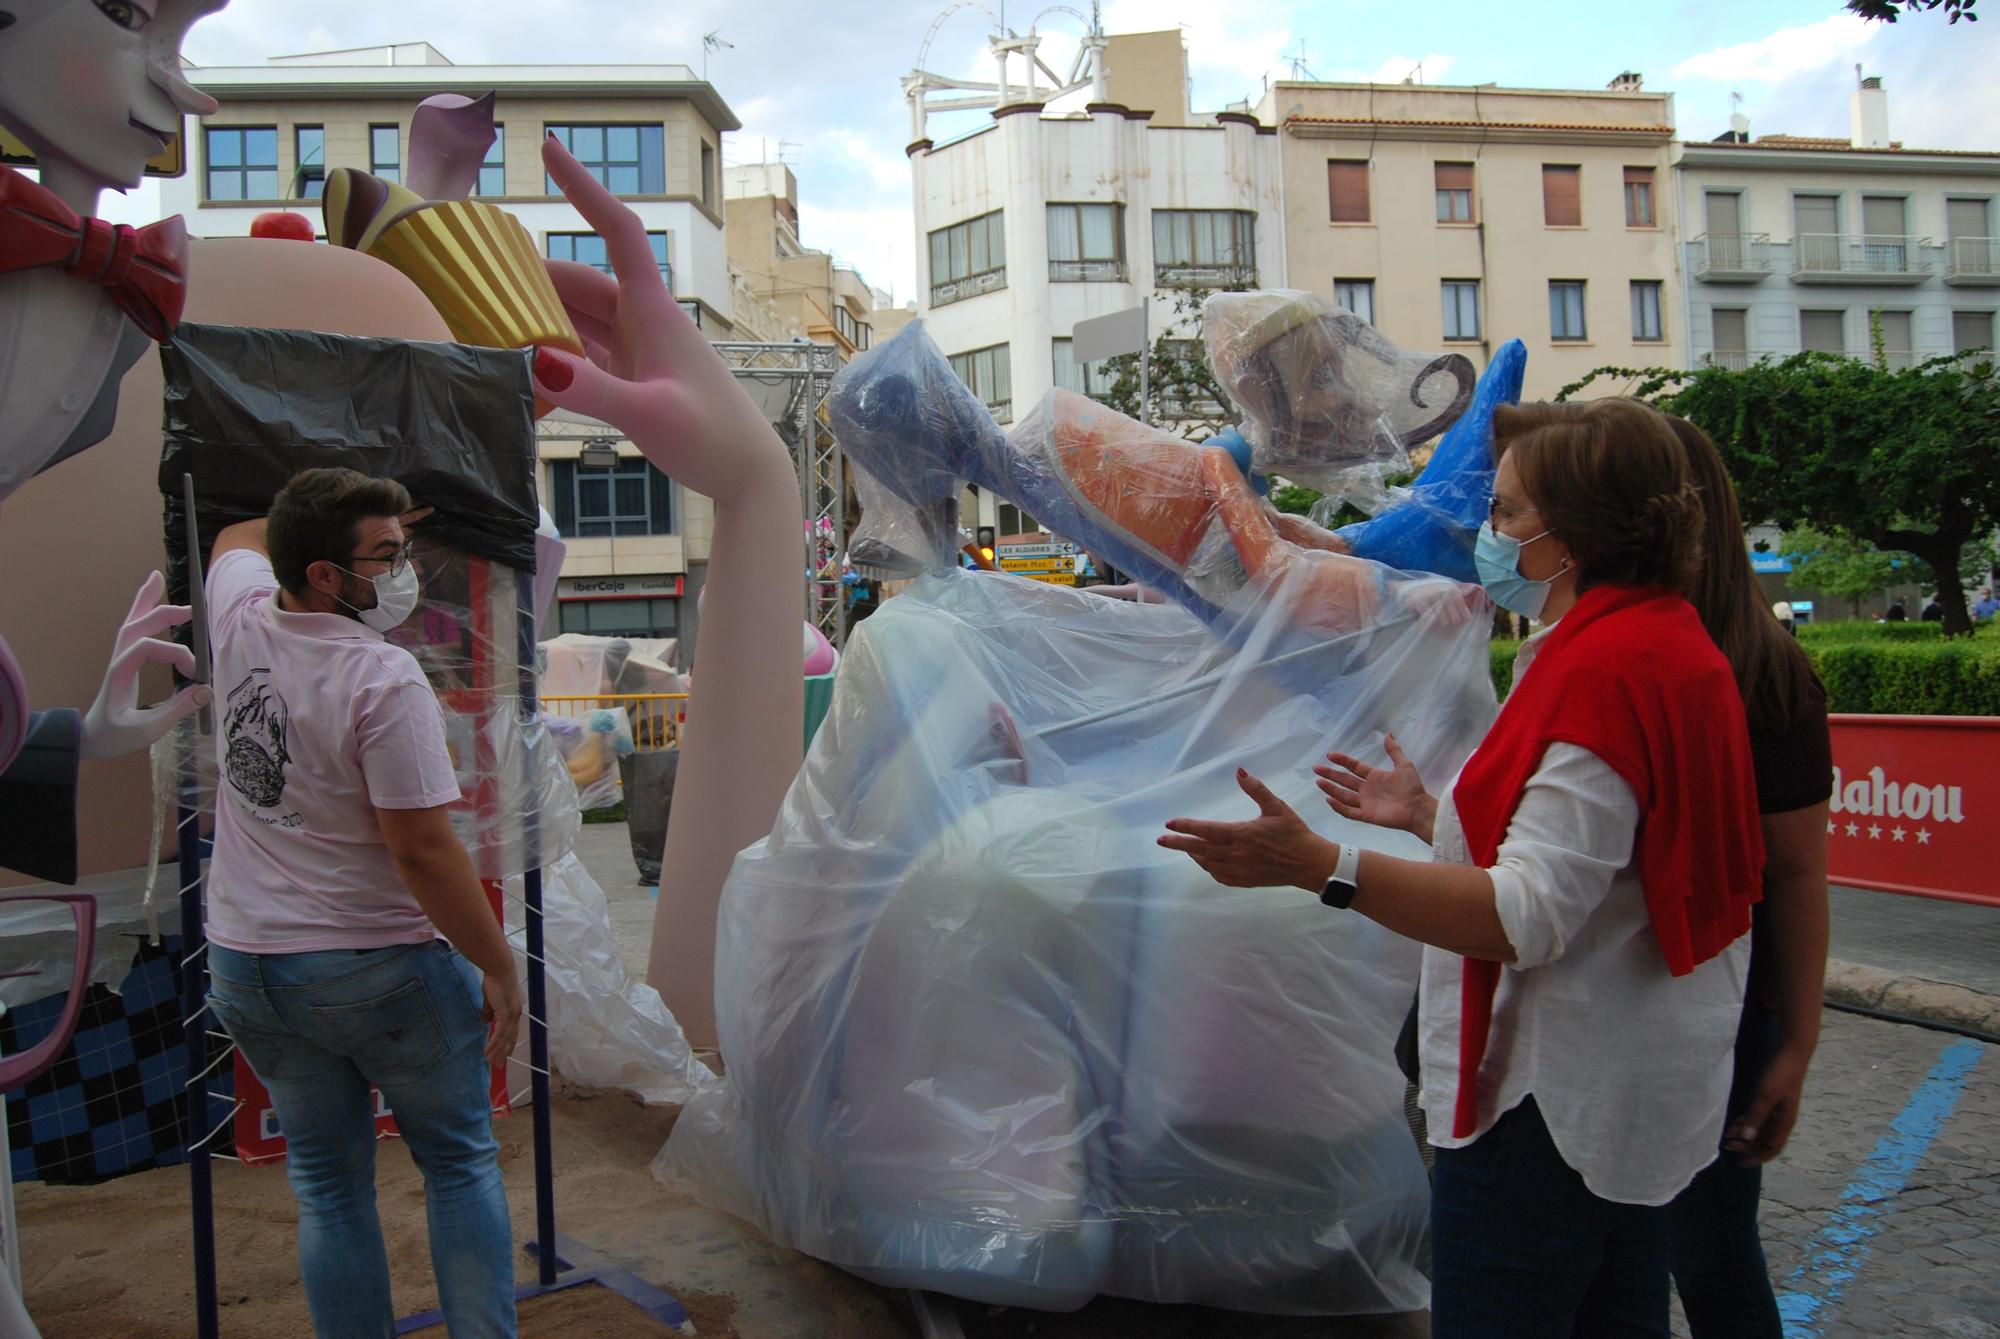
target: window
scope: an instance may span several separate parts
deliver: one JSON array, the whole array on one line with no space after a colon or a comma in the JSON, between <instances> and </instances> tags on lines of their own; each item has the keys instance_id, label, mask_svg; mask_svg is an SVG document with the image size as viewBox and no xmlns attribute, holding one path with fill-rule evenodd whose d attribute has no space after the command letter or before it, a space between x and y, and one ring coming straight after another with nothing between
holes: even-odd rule
<instances>
[{"instance_id":1,"label":"window","mask_svg":"<svg viewBox=\"0 0 2000 1339\"><path fill-rule=\"evenodd\" d=\"M710 209L714 208L715 149L704 140L701 146L700 164L701 168L700 193L702 203Z\"/></svg>"},{"instance_id":2,"label":"window","mask_svg":"<svg viewBox=\"0 0 2000 1339\"><path fill-rule=\"evenodd\" d=\"M400 182L400 126L393 124L370 125L369 133L371 173L385 181Z\"/></svg>"},{"instance_id":3,"label":"window","mask_svg":"<svg viewBox=\"0 0 2000 1339\"><path fill-rule=\"evenodd\" d=\"M249 200L271 200L279 197L275 127L207 127L205 131L207 196L212 201Z\"/></svg>"},{"instance_id":4,"label":"window","mask_svg":"<svg viewBox=\"0 0 2000 1339\"><path fill-rule=\"evenodd\" d=\"M1947 200L1947 249L1946 279L1964 275L1990 275L2000 271L2000 248L1996 248L1991 227L1990 201L1982 198L1953 198Z\"/></svg>"},{"instance_id":5,"label":"window","mask_svg":"<svg viewBox=\"0 0 2000 1339\"><path fill-rule=\"evenodd\" d=\"M604 239L593 233L551 233L547 235L546 250L550 259L570 260L589 265L607 274L613 273ZM669 292L673 291L673 273L670 260L669 235L661 230L646 233Z\"/></svg>"},{"instance_id":6,"label":"window","mask_svg":"<svg viewBox=\"0 0 2000 1339\"><path fill-rule=\"evenodd\" d=\"M1953 349L1957 354L1977 349L1991 349L1993 345L1994 312L1989 311L1953 311L1952 316Z\"/></svg>"},{"instance_id":7,"label":"window","mask_svg":"<svg viewBox=\"0 0 2000 1339\"><path fill-rule=\"evenodd\" d=\"M1747 309L1714 308L1711 313L1712 340L1713 350L1709 358L1713 365L1734 370L1741 370L1749 366L1747 344Z\"/></svg>"},{"instance_id":8,"label":"window","mask_svg":"<svg viewBox=\"0 0 2000 1339\"><path fill-rule=\"evenodd\" d=\"M996 519L996 537L1026 536L1043 532L1040 523L1011 503L1002 502L997 506Z\"/></svg>"},{"instance_id":9,"label":"window","mask_svg":"<svg viewBox=\"0 0 2000 1339\"><path fill-rule=\"evenodd\" d=\"M1794 197L1795 266L1803 270L1837 270L1841 268L1838 196L1800 195Z\"/></svg>"},{"instance_id":10,"label":"window","mask_svg":"<svg viewBox=\"0 0 2000 1339\"><path fill-rule=\"evenodd\" d=\"M1374 297L1374 279L1335 279L1334 284L1335 303L1372 325L1375 323Z\"/></svg>"},{"instance_id":11,"label":"window","mask_svg":"<svg viewBox=\"0 0 2000 1339\"><path fill-rule=\"evenodd\" d=\"M1632 337L1635 342L1658 342L1664 340L1661 309L1662 287L1661 281L1633 281L1631 285Z\"/></svg>"},{"instance_id":12,"label":"window","mask_svg":"<svg viewBox=\"0 0 2000 1339\"><path fill-rule=\"evenodd\" d=\"M950 356L949 361L953 371L994 413L996 418L1005 421L1011 418L1011 385L1009 345L1000 344Z\"/></svg>"},{"instance_id":13,"label":"window","mask_svg":"<svg viewBox=\"0 0 2000 1339\"><path fill-rule=\"evenodd\" d=\"M648 637L677 636L679 632L678 612L679 600L675 598L636 598L632 599L566 599L559 602L560 632L619 637Z\"/></svg>"},{"instance_id":14,"label":"window","mask_svg":"<svg viewBox=\"0 0 2000 1339\"><path fill-rule=\"evenodd\" d=\"M1627 228L1649 228L1657 226L1654 193L1655 169L1648 167L1625 167L1624 172L1624 189L1626 224Z\"/></svg>"},{"instance_id":15,"label":"window","mask_svg":"<svg viewBox=\"0 0 2000 1339\"><path fill-rule=\"evenodd\" d=\"M1802 310L1800 314L1800 336L1802 349L1840 355L1845 355L1844 312L1839 310Z\"/></svg>"},{"instance_id":16,"label":"window","mask_svg":"<svg viewBox=\"0 0 2000 1339\"><path fill-rule=\"evenodd\" d=\"M1056 338L1052 342L1054 385L1101 400L1108 396L1117 378L1112 369L1110 359L1084 364L1075 363L1072 354L1072 339Z\"/></svg>"},{"instance_id":17,"label":"window","mask_svg":"<svg viewBox=\"0 0 2000 1339\"><path fill-rule=\"evenodd\" d=\"M1551 227L1581 227L1580 166L1544 165L1542 169L1542 185L1545 225Z\"/></svg>"},{"instance_id":18,"label":"window","mask_svg":"<svg viewBox=\"0 0 2000 1339\"><path fill-rule=\"evenodd\" d=\"M1551 339L1555 341L1582 341L1588 338L1585 314L1585 283L1581 281L1558 281L1549 282Z\"/></svg>"},{"instance_id":19,"label":"window","mask_svg":"<svg viewBox=\"0 0 2000 1339\"><path fill-rule=\"evenodd\" d=\"M1003 211L995 211L929 233L931 305L943 305L1005 287L1005 252Z\"/></svg>"},{"instance_id":20,"label":"window","mask_svg":"<svg viewBox=\"0 0 2000 1339\"><path fill-rule=\"evenodd\" d=\"M1255 214L1240 211L1154 210L1153 221L1156 283L1170 285L1210 286L1233 283L1256 285Z\"/></svg>"},{"instance_id":21,"label":"window","mask_svg":"<svg viewBox=\"0 0 2000 1339\"><path fill-rule=\"evenodd\" d=\"M1047 208L1049 275L1051 281L1122 281L1126 278L1123 242L1123 206L1118 204L1050 204Z\"/></svg>"},{"instance_id":22,"label":"window","mask_svg":"<svg viewBox=\"0 0 2000 1339\"><path fill-rule=\"evenodd\" d=\"M1913 366L1912 343L1912 319L1910 311L1893 311L1877 310L1871 313L1871 356L1873 352L1874 334L1879 329L1884 366L1893 370L1900 370Z\"/></svg>"},{"instance_id":23,"label":"window","mask_svg":"<svg viewBox=\"0 0 2000 1339\"><path fill-rule=\"evenodd\" d=\"M1162 387L1156 382L1153 388L1153 408L1157 421L1168 422L1185 419L1212 419L1225 416L1228 412L1220 402L1204 393L1199 370L1208 368L1203 340L1188 338L1165 338L1161 343L1164 356L1174 364L1198 373L1175 388Z\"/></svg>"},{"instance_id":24,"label":"window","mask_svg":"<svg viewBox=\"0 0 2000 1339\"><path fill-rule=\"evenodd\" d=\"M857 349L862 347L859 323L851 312L844 304L835 303L833 310L835 330Z\"/></svg>"},{"instance_id":25,"label":"window","mask_svg":"<svg viewBox=\"0 0 2000 1339\"><path fill-rule=\"evenodd\" d=\"M1901 196L1863 196L1862 205L1864 263L1870 272L1894 273L1907 269L1906 202Z\"/></svg>"},{"instance_id":26,"label":"window","mask_svg":"<svg viewBox=\"0 0 2000 1339\"><path fill-rule=\"evenodd\" d=\"M664 194L664 130L661 124L549 124L545 127L596 179L616 195ZM551 179L545 181L545 193L559 196L560 192Z\"/></svg>"},{"instance_id":27,"label":"window","mask_svg":"<svg viewBox=\"0 0 2000 1339\"><path fill-rule=\"evenodd\" d=\"M576 460L551 461L551 511L561 534L580 538L674 534L670 480L642 457L625 456L611 469L585 467Z\"/></svg>"},{"instance_id":28,"label":"window","mask_svg":"<svg viewBox=\"0 0 2000 1339\"><path fill-rule=\"evenodd\" d=\"M1442 282L1443 338L1447 340L1480 340L1479 285L1477 280L1446 280Z\"/></svg>"},{"instance_id":29,"label":"window","mask_svg":"<svg viewBox=\"0 0 2000 1339\"><path fill-rule=\"evenodd\" d=\"M295 169L292 194L295 199L309 200L322 198L325 178L324 127L316 125L310 126L301 125L294 128L295 152Z\"/></svg>"},{"instance_id":30,"label":"window","mask_svg":"<svg viewBox=\"0 0 2000 1339\"><path fill-rule=\"evenodd\" d=\"M1338 223L1367 223L1371 221L1369 190L1369 164L1367 160L1328 160L1330 207L1330 221Z\"/></svg>"},{"instance_id":31,"label":"window","mask_svg":"<svg viewBox=\"0 0 2000 1339\"><path fill-rule=\"evenodd\" d=\"M474 191L475 196L497 196L506 194L505 151L504 126L496 123L494 140L488 148L482 161Z\"/></svg>"},{"instance_id":32,"label":"window","mask_svg":"<svg viewBox=\"0 0 2000 1339\"><path fill-rule=\"evenodd\" d=\"M1452 163L1440 162L1434 166L1437 221L1443 223L1468 223L1472 221L1472 193L1474 164L1460 162Z\"/></svg>"}]
</instances>

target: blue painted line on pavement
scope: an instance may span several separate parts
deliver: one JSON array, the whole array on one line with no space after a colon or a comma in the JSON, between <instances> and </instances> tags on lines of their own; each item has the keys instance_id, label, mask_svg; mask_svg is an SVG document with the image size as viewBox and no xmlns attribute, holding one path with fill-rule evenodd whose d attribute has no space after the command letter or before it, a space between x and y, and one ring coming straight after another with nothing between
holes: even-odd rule
<instances>
[{"instance_id":1,"label":"blue painted line on pavement","mask_svg":"<svg viewBox=\"0 0 2000 1339\"><path fill-rule=\"evenodd\" d=\"M1842 1193L1838 1208L1806 1248L1804 1259L1777 1298L1786 1333L1794 1339L1822 1339L1821 1327L1859 1272L1883 1220L1884 1206L1899 1195L1956 1107L1971 1074L1987 1047L1963 1038L1949 1044Z\"/></svg>"}]
</instances>

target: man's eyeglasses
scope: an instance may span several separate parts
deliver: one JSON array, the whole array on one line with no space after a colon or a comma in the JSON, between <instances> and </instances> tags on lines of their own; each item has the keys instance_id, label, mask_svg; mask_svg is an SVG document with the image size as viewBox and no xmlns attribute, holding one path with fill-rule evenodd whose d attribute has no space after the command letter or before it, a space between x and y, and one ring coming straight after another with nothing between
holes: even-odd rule
<instances>
[{"instance_id":1,"label":"man's eyeglasses","mask_svg":"<svg viewBox=\"0 0 2000 1339\"><path fill-rule=\"evenodd\" d=\"M1505 503L1496 495L1489 495L1489 519L1495 524L1510 521L1529 514L1538 514L1540 509L1532 507L1517 507Z\"/></svg>"},{"instance_id":2,"label":"man's eyeglasses","mask_svg":"<svg viewBox=\"0 0 2000 1339\"><path fill-rule=\"evenodd\" d=\"M406 545L389 555L370 554L366 555L350 555L349 561L356 563L364 562L386 564L390 576L399 576L412 559L412 546Z\"/></svg>"}]
</instances>

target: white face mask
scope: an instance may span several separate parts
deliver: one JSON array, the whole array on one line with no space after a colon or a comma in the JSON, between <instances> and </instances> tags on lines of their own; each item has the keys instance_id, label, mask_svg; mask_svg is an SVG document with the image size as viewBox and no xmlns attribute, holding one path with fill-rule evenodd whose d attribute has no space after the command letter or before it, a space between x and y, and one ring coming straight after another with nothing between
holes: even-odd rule
<instances>
[{"instance_id":1,"label":"white face mask","mask_svg":"<svg viewBox=\"0 0 2000 1339\"><path fill-rule=\"evenodd\" d=\"M352 611L365 626L385 634L404 622L415 609L419 598L419 585L414 564L405 559L398 569L371 578L377 601L374 607L359 608L337 596L333 597ZM349 575L361 579L359 574L340 568Z\"/></svg>"}]
</instances>

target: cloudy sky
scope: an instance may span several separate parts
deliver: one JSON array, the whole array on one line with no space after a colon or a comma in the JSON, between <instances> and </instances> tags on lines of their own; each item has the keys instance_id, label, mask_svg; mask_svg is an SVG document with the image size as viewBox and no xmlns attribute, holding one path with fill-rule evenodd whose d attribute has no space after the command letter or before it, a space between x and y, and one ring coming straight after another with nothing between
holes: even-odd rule
<instances>
[{"instance_id":1,"label":"cloudy sky","mask_svg":"<svg viewBox=\"0 0 2000 1339\"><path fill-rule=\"evenodd\" d=\"M2000 13L1977 24L1948 25L1940 13L1874 26L1847 15L1837 0L1515 0L1507 4L1444 0L1399 5L1360 0L1220 4L1220 0L1110 0L1101 7L1106 32L1149 31L1179 22L1190 50L1194 107L1209 110L1260 96L1266 79L1290 78L1295 57L1312 78L1400 80L1419 68L1422 82L1596 89L1626 68L1643 72L1648 89L1672 91L1683 138L1708 138L1726 129L1735 91L1755 133L1846 134L1855 63L1886 79L1892 135L1914 147L2000 149ZM793 0L479 0L375 0L308 7L293 0L237 0L193 29L185 53L199 65L258 64L271 55L414 40L429 41L456 63L678 62L702 71L704 33L733 44L710 54L706 74L745 125L724 143L728 163L785 158L799 179L802 239L860 267L871 283L907 300L914 275L906 106L898 86L946 5L940 0L842 5ZM1037 6L991 0L959 6L936 28L926 65L937 72L991 79L985 44L996 17L1018 32L1036 22ZM1039 10L1048 64L1065 70L1079 30L1075 7ZM106 214L154 217L143 195Z\"/></svg>"}]
</instances>

